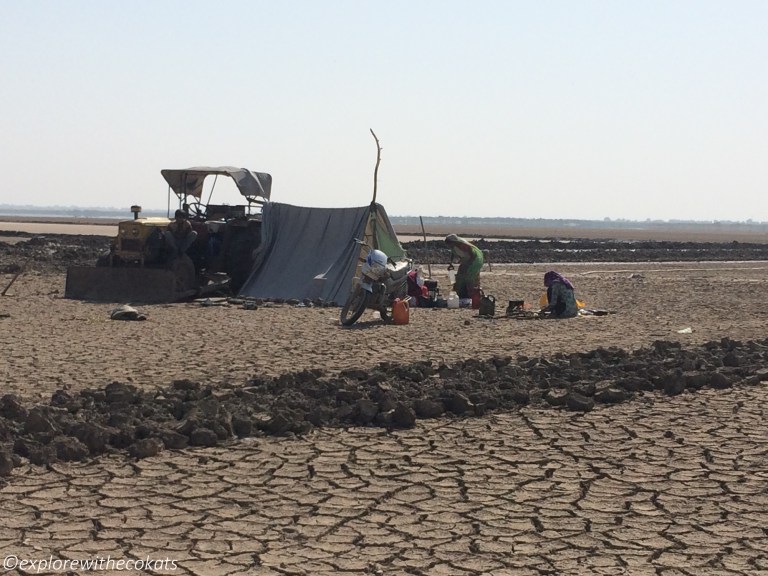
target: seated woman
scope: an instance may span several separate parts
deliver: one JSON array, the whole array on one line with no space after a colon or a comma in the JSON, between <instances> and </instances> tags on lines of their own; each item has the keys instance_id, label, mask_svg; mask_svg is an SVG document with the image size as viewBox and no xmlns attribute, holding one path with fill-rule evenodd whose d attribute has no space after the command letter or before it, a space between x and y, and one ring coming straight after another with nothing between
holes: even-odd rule
<instances>
[{"instance_id":1,"label":"seated woman","mask_svg":"<svg viewBox=\"0 0 768 576\"><path fill-rule=\"evenodd\" d=\"M579 312L573 284L565 277L555 271L547 271L544 277L544 284L547 288L547 298L548 304L539 311L547 317L566 318L577 316Z\"/></svg>"}]
</instances>

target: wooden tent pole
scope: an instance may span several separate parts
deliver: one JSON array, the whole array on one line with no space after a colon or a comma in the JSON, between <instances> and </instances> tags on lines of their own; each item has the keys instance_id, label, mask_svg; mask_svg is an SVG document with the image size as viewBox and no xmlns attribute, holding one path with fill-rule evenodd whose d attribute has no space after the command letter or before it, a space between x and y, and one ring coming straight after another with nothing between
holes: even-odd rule
<instances>
[{"instance_id":1,"label":"wooden tent pole","mask_svg":"<svg viewBox=\"0 0 768 576\"><path fill-rule=\"evenodd\" d=\"M376 203L377 191L377 179L378 169L380 164L381 154L381 149L379 141L372 129L369 129L375 140L377 148L377 158L374 173L374 179L373 196L372 203Z\"/></svg>"},{"instance_id":2,"label":"wooden tent pole","mask_svg":"<svg viewBox=\"0 0 768 576\"><path fill-rule=\"evenodd\" d=\"M429 279L433 278L432 277L431 268L430 257L427 246L427 242L425 230L423 220L424 219L420 216L420 220L423 237L425 247L425 251L427 254Z\"/></svg>"}]
</instances>

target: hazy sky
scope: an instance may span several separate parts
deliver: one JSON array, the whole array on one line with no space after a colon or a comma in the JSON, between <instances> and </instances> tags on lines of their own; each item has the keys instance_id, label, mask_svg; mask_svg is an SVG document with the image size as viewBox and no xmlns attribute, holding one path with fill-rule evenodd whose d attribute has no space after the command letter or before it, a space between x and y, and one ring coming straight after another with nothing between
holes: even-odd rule
<instances>
[{"instance_id":1,"label":"hazy sky","mask_svg":"<svg viewBox=\"0 0 768 576\"><path fill-rule=\"evenodd\" d=\"M765 0L714 1L314 0L120 0L0 0L0 204L166 208L168 192L160 169L233 164L273 175L273 201L324 207L364 205L371 201L376 150L371 127L383 145L377 197L391 215L728 220L768 220L768 7ZM215 194L221 202L235 203L237 194L219 181Z\"/></svg>"}]
</instances>

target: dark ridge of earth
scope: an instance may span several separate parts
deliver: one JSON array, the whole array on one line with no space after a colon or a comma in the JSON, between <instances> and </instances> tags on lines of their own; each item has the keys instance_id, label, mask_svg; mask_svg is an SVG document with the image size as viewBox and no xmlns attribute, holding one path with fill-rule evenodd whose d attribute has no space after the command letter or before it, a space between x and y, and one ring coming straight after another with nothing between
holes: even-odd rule
<instances>
[{"instance_id":1,"label":"dark ridge of earth","mask_svg":"<svg viewBox=\"0 0 768 576\"><path fill-rule=\"evenodd\" d=\"M475 244L487 253L487 260L491 263L586 262L738 261L768 260L768 244L731 242L711 243L660 241L626 241L582 239L568 241L548 240L495 241L479 240ZM55 234L44 235L16 232L3 232L4 236L20 238L16 243L0 242L0 273L16 273L22 269L48 273L64 273L69 266L94 264L98 256L108 249L111 238L106 236ZM417 263L447 264L450 256L442 240L404 242L408 255Z\"/></svg>"},{"instance_id":2,"label":"dark ridge of earth","mask_svg":"<svg viewBox=\"0 0 768 576\"><path fill-rule=\"evenodd\" d=\"M740 342L725 338L687 349L677 342L660 341L631 353L614 347L548 357L496 357L486 360L469 359L451 365L420 362L407 365L384 363L371 370L354 369L333 373L318 369L284 374L277 377L254 377L242 384L216 388L187 380L175 380L170 386L146 392L121 382L73 393L61 389L52 394L49 403L26 406L16 395L0 397L0 476L7 476L26 459L37 466L57 461L85 461L103 454L120 453L137 459L152 456L164 449L183 449L189 446L214 446L247 437L308 434L314 427L376 426L388 430L410 428L421 418L471 417L528 406L582 412L635 399L654 402L654 392L670 395L693 393L703 388L725 389L734 386L764 385L768 378L768 340Z\"/></svg>"}]
</instances>

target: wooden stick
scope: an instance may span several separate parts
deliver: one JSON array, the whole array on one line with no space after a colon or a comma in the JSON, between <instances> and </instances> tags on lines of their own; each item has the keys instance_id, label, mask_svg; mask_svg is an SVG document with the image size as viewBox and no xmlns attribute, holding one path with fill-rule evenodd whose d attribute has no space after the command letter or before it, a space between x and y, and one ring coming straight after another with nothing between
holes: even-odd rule
<instances>
[{"instance_id":1,"label":"wooden stick","mask_svg":"<svg viewBox=\"0 0 768 576\"><path fill-rule=\"evenodd\" d=\"M422 227L423 238L425 245L425 252L427 252L427 259L429 278L431 279L432 278L430 258L429 253L427 247L427 242L425 230L423 222L423 219L420 215L421 229Z\"/></svg>"},{"instance_id":2,"label":"wooden stick","mask_svg":"<svg viewBox=\"0 0 768 576\"><path fill-rule=\"evenodd\" d=\"M5 288L0 295L5 296L7 292L12 285L16 280L23 272L23 268L17 272L6 287Z\"/></svg>"},{"instance_id":3,"label":"wooden stick","mask_svg":"<svg viewBox=\"0 0 768 576\"><path fill-rule=\"evenodd\" d=\"M376 203L377 189L377 175L381 157L381 149L378 138L375 134L372 129L369 129L375 140L377 148L377 159L374 172L374 181L373 196L372 203Z\"/></svg>"}]
</instances>

